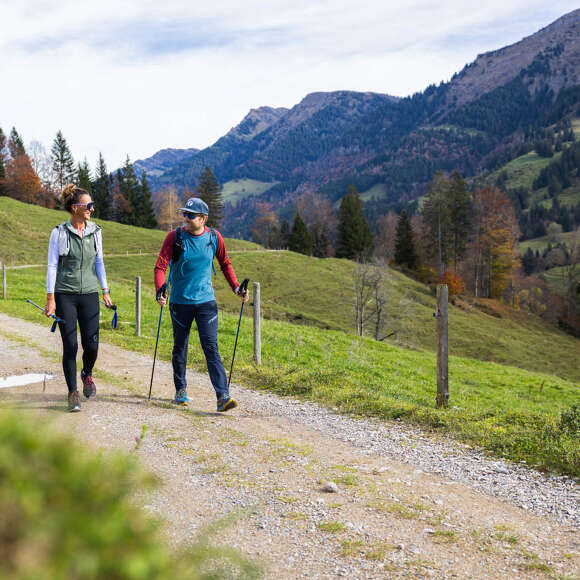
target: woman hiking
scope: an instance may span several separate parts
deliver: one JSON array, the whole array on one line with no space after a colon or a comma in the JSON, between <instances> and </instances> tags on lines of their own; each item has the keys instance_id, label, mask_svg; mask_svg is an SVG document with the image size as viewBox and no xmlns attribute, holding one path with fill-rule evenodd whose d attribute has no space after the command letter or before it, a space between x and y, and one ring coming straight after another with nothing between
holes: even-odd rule
<instances>
[{"instance_id":1,"label":"woman hiking","mask_svg":"<svg viewBox=\"0 0 580 580\"><path fill-rule=\"evenodd\" d=\"M186 376L187 352L189 336L192 322L196 323L210 378L217 397L217 412L225 412L237 406L237 402L229 395L226 374L218 349L217 339L218 321L218 311L211 280L214 255L218 259L222 272L233 291L241 296L244 303L250 298L246 290L241 291L220 233L206 226L209 210L205 202L197 198L190 198L182 209L185 225L170 232L164 240L154 271L156 298L162 308L167 304L167 287L164 274L171 263L169 279L171 284L170 305L174 341L172 360L175 390L174 404L184 405L188 403Z\"/></svg>"},{"instance_id":2,"label":"woman hiking","mask_svg":"<svg viewBox=\"0 0 580 580\"><path fill-rule=\"evenodd\" d=\"M63 206L70 214L69 220L56 226L51 233L48 250L46 316L55 315L65 321L58 323L63 345L62 363L68 390L68 410L77 413L81 408L80 397L77 389L76 358L78 348L77 335L77 321L80 329L83 352L81 376L84 396L88 399L96 397L96 387L92 377L92 371L97 358L99 335L99 286L102 291L104 303L112 307L103 259L101 228L90 220L94 205L89 192L69 183L62 191Z\"/></svg>"}]
</instances>

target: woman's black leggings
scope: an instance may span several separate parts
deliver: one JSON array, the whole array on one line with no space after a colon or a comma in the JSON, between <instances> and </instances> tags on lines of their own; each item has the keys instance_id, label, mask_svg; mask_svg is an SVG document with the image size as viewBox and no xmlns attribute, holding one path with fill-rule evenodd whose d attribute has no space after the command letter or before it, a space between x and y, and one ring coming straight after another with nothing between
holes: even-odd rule
<instances>
[{"instance_id":1,"label":"woman's black leggings","mask_svg":"<svg viewBox=\"0 0 580 580\"><path fill-rule=\"evenodd\" d=\"M58 323L63 343L63 356L62 360L64 373L69 392L77 390L76 359L78 349L77 334L77 320L81 335L83 370L86 374L91 374L97 358L99 337L99 297L97 292L86 294L55 293L56 315L66 323Z\"/></svg>"}]
</instances>

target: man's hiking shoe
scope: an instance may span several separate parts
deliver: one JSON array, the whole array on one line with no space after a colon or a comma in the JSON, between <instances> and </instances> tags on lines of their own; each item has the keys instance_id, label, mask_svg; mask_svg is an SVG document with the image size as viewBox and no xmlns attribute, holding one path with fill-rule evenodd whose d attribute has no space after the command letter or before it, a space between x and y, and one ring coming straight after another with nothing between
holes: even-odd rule
<instances>
[{"instance_id":1,"label":"man's hiking shoe","mask_svg":"<svg viewBox=\"0 0 580 580\"><path fill-rule=\"evenodd\" d=\"M225 412L238 406L237 401L228 395L218 398L217 407L217 412Z\"/></svg>"},{"instance_id":2,"label":"man's hiking shoe","mask_svg":"<svg viewBox=\"0 0 580 580\"><path fill-rule=\"evenodd\" d=\"M187 395L187 390L184 388L176 391L175 397L173 401L173 403L178 405L187 406L189 401L189 399Z\"/></svg>"},{"instance_id":3,"label":"man's hiking shoe","mask_svg":"<svg viewBox=\"0 0 580 580\"><path fill-rule=\"evenodd\" d=\"M68 408L69 412L80 412L81 408L80 396L77 390L76 390L69 393L68 398Z\"/></svg>"}]
</instances>

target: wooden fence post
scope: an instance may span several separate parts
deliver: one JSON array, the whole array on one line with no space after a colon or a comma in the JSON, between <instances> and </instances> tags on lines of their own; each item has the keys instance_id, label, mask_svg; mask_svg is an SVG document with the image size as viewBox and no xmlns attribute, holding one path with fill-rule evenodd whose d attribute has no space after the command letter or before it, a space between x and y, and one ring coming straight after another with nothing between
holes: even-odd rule
<instances>
[{"instance_id":1,"label":"wooden fence post","mask_svg":"<svg viewBox=\"0 0 580 580\"><path fill-rule=\"evenodd\" d=\"M6 270L6 266L5 263L2 263L2 297L4 300L6 299L7 291Z\"/></svg>"},{"instance_id":2,"label":"wooden fence post","mask_svg":"<svg viewBox=\"0 0 580 580\"><path fill-rule=\"evenodd\" d=\"M260 302L260 284L256 282L253 285L253 301L254 311L253 323L254 345L254 359L257 365L262 365L261 354L261 325Z\"/></svg>"},{"instance_id":3,"label":"wooden fence post","mask_svg":"<svg viewBox=\"0 0 580 580\"><path fill-rule=\"evenodd\" d=\"M436 315L437 321L437 334L438 338L437 361L437 392L436 403L437 407L447 406L449 399L448 370L448 289L447 285L441 284L437 286L437 311Z\"/></svg>"},{"instance_id":4,"label":"wooden fence post","mask_svg":"<svg viewBox=\"0 0 580 580\"><path fill-rule=\"evenodd\" d=\"M136 280L136 303L135 301L136 307L136 335L140 337L141 327L141 277L137 275Z\"/></svg>"}]
</instances>

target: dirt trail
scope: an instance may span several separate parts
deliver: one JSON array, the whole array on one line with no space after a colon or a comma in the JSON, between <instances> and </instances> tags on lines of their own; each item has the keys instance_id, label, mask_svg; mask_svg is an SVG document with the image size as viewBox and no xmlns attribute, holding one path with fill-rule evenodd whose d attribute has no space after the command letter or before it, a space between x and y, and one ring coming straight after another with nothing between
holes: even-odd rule
<instances>
[{"instance_id":1,"label":"dirt trail","mask_svg":"<svg viewBox=\"0 0 580 580\"><path fill-rule=\"evenodd\" d=\"M0 390L0 408L13 405L45 416L60 429L69 429L89 445L138 453L143 465L161 478L161 489L139 500L149 512L166 519L165 533L172 545L188 544L201 526L234 511L241 514L215 541L234 546L265 564L267 578L372 578L423 577L448 578L579 578L580 544L578 530L530 513L459 484L382 457L301 424L290 415L270 412L272 396L232 387L241 407L226 415L216 414L213 392L206 376L188 372L190 407L185 410L168 405L173 390L170 364L161 362L157 364L152 403L146 402L152 358L102 344L95 376L98 387L98 400L83 403L81 414L66 414L66 389L59 360L61 342L44 327L0 314L0 376L47 372L54 376L43 393L43 383ZM133 451L143 424L149 428L140 449ZM323 481L336 482L338 494L321 491ZM297 405L282 398L277 405Z\"/></svg>"}]
</instances>

